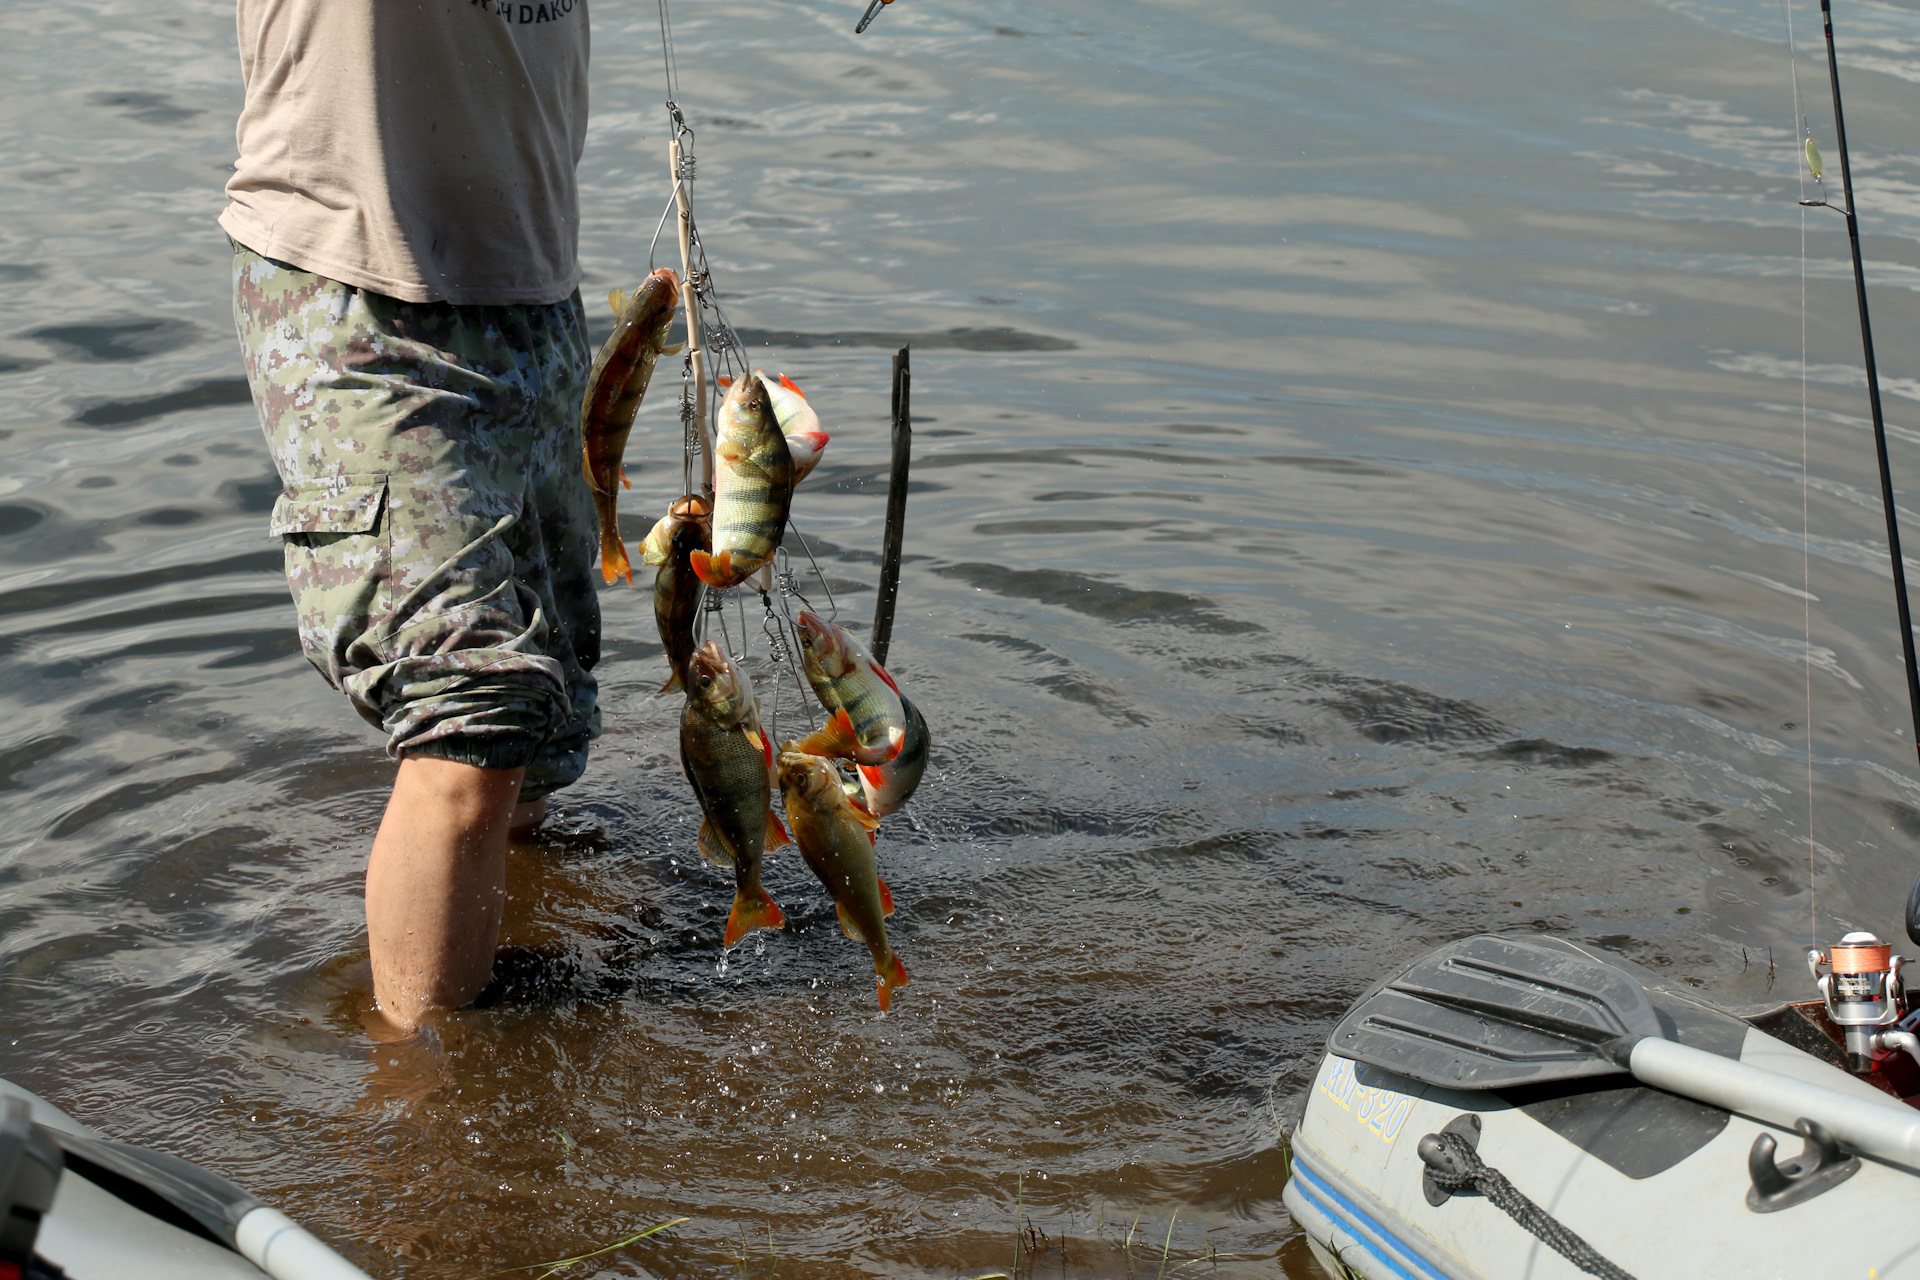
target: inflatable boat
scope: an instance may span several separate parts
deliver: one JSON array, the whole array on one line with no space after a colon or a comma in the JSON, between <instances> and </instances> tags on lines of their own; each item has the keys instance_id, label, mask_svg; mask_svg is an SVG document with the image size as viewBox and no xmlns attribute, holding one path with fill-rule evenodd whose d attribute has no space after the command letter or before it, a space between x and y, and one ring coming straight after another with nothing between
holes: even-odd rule
<instances>
[{"instance_id":1,"label":"inflatable boat","mask_svg":"<svg viewBox=\"0 0 1920 1280\"><path fill-rule=\"evenodd\" d=\"M1333 1280L1557 1280L1574 1276L1707 1278L1920 1277L1920 1109L1920 1046L1891 948L1868 934L1850 934L1829 952L1810 953L1822 1000L1734 1010L1660 981L1626 961L1555 938L1481 935L1444 946L1371 988L1337 1025L1305 1097L1294 1101L1285 1205Z\"/></svg>"},{"instance_id":2,"label":"inflatable boat","mask_svg":"<svg viewBox=\"0 0 1920 1280\"><path fill-rule=\"evenodd\" d=\"M284 1215L228 1181L179 1158L104 1139L32 1093L0 1079L0 1197L4 1197L4 1216L0 1216L0 1280L335 1280L367 1280L366 1275Z\"/></svg>"}]
</instances>

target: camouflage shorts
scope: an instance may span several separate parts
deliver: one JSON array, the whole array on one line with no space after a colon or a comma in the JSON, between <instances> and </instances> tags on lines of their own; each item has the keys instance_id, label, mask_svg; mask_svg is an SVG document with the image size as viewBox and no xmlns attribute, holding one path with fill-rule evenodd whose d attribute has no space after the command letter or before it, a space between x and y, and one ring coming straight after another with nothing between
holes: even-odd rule
<instances>
[{"instance_id":1,"label":"camouflage shorts","mask_svg":"<svg viewBox=\"0 0 1920 1280\"><path fill-rule=\"evenodd\" d=\"M578 779L599 724L593 669L600 652L596 520L583 470L578 414L589 356L579 298L537 307L406 303L307 273L235 245L234 308L247 373L283 489L272 516L271 532L282 537L304 654L365 719L387 732L389 755L431 754L491 768L527 767L521 798L530 800Z\"/></svg>"}]
</instances>

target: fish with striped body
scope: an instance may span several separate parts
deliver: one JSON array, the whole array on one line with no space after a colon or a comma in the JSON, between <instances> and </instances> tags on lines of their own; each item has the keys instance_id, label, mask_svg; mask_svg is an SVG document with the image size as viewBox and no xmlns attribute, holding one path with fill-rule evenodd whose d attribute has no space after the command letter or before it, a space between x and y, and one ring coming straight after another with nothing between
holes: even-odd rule
<instances>
[{"instance_id":1,"label":"fish with striped body","mask_svg":"<svg viewBox=\"0 0 1920 1280\"><path fill-rule=\"evenodd\" d=\"M653 593L655 622L673 672L659 693L678 691L685 687L687 665L695 651L694 629L702 599L703 585L691 568L691 553L707 548L712 507L703 496L688 494L675 502L667 516L658 521L642 544L643 562L657 567Z\"/></svg>"},{"instance_id":2,"label":"fish with striped body","mask_svg":"<svg viewBox=\"0 0 1920 1280\"><path fill-rule=\"evenodd\" d=\"M736 891L723 942L729 947L754 928L782 928L785 918L760 881L765 851L792 843L770 803L772 745L761 730L751 686L717 642L710 642L694 653L688 665L687 701L681 718L680 743L683 768L704 814L697 838L698 850L711 862L734 869Z\"/></svg>"},{"instance_id":3,"label":"fish with striped body","mask_svg":"<svg viewBox=\"0 0 1920 1280\"><path fill-rule=\"evenodd\" d=\"M915 792L927 768L931 733L919 709L901 694L906 727L898 756L877 764L855 764L862 804L877 819L901 810ZM836 715L825 727L785 747L824 756L853 761L858 744L851 734L849 719Z\"/></svg>"},{"instance_id":4,"label":"fish with striped body","mask_svg":"<svg viewBox=\"0 0 1920 1280\"><path fill-rule=\"evenodd\" d=\"M907 729L907 716L895 681L857 639L840 626L804 609L797 617L805 674L829 718L828 725L797 745L801 751L842 756L863 765L883 765L902 755Z\"/></svg>"},{"instance_id":5,"label":"fish with striped body","mask_svg":"<svg viewBox=\"0 0 1920 1280\"><path fill-rule=\"evenodd\" d=\"M817 465L831 437L821 428L820 420L802 390L785 373L772 380L761 369L753 372L767 388L772 406L794 460L794 483L798 485Z\"/></svg>"},{"instance_id":6,"label":"fish with striped body","mask_svg":"<svg viewBox=\"0 0 1920 1280\"><path fill-rule=\"evenodd\" d=\"M893 991L910 983L906 969L889 945L883 919L893 911L891 894L879 876L872 837L878 820L854 803L841 788L837 768L823 757L789 749L779 755L778 776L788 821L803 858L834 900L838 919L847 936L868 946L878 980L878 1000L883 1012L889 1009Z\"/></svg>"},{"instance_id":7,"label":"fish with striped body","mask_svg":"<svg viewBox=\"0 0 1920 1280\"><path fill-rule=\"evenodd\" d=\"M876 817L884 817L902 809L918 788L927 767L931 743L930 730L920 710L902 694L901 701L907 722L900 751L893 758L878 765L857 765L868 808Z\"/></svg>"},{"instance_id":8,"label":"fish with striped body","mask_svg":"<svg viewBox=\"0 0 1920 1280\"><path fill-rule=\"evenodd\" d=\"M801 389L785 373L771 379L763 370L755 369L752 374L763 382L793 460L793 483L797 486L818 464L831 437L821 427L820 420ZM722 386L731 388L734 379L723 375L718 380Z\"/></svg>"},{"instance_id":9,"label":"fish with striped body","mask_svg":"<svg viewBox=\"0 0 1920 1280\"><path fill-rule=\"evenodd\" d=\"M608 297L619 321L596 355L590 372L582 408L584 471L593 494L600 531L603 579L609 583L623 575L631 586L632 568L617 526L617 488L627 482L621 465L624 449L659 356L668 351L663 339L675 313L680 291L678 277L669 267L652 272L630 298L615 289Z\"/></svg>"},{"instance_id":10,"label":"fish with striped body","mask_svg":"<svg viewBox=\"0 0 1920 1280\"><path fill-rule=\"evenodd\" d=\"M724 589L741 583L771 560L784 535L793 488L793 461L764 385L758 378L736 379L721 407L715 445L714 504L711 551L694 551L690 561L698 577L711 588Z\"/></svg>"}]
</instances>

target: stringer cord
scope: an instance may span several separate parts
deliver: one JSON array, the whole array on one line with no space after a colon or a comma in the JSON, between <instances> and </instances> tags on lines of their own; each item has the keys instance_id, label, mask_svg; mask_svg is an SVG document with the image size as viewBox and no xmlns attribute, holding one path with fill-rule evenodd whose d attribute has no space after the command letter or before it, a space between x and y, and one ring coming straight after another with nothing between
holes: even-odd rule
<instances>
[{"instance_id":1,"label":"stringer cord","mask_svg":"<svg viewBox=\"0 0 1920 1280\"><path fill-rule=\"evenodd\" d=\"M741 637L743 648L748 634L744 609L744 592L737 590L732 590L727 593L733 597L736 608L737 619L742 633Z\"/></svg>"},{"instance_id":2,"label":"stringer cord","mask_svg":"<svg viewBox=\"0 0 1920 1280\"><path fill-rule=\"evenodd\" d=\"M1794 106L1796 153L1795 165L1800 197L1800 325L1802 416L1802 459L1801 478L1803 565L1803 643L1805 682L1805 714L1807 826L1809 873L1808 881L1810 946L1819 947L1816 895L1817 849L1815 830L1815 800L1813 702L1814 663L1811 636L1810 472L1807 303L1806 194L1807 154L1805 144L1810 138L1810 127L1802 111L1797 75L1797 52L1794 39L1790 0L1781 0L1787 27Z\"/></svg>"},{"instance_id":3,"label":"stringer cord","mask_svg":"<svg viewBox=\"0 0 1920 1280\"><path fill-rule=\"evenodd\" d=\"M736 654L731 635L728 629L724 610L726 591L710 590L704 594L703 604L707 612L717 620L721 629L723 644L730 658L734 658Z\"/></svg>"},{"instance_id":4,"label":"stringer cord","mask_svg":"<svg viewBox=\"0 0 1920 1280\"><path fill-rule=\"evenodd\" d=\"M810 607L810 603L799 589L788 552L783 546L775 551L775 578L779 599L777 613L764 592L761 599L768 605L769 643L778 660L783 661L794 670L797 697L805 714L810 731L817 727L809 685L804 668L804 660L798 626L793 616L792 601L797 597L804 606Z\"/></svg>"},{"instance_id":5,"label":"stringer cord","mask_svg":"<svg viewBox=\"0 0 1920 1280\"><path fill-rule=\"evenodd\" d=\"M689 349L683 358L682 382L680 400L680 417L682 424L683 450L683 494L694 493L694 475L697 455L702 446L693 378L693 360L689 341Z\"/></svg>"},{"instance_id":6,"label":"stringer cord","mask_svg":"<svg viewBox=\"0 0 1920 1280\"><path fill-rule=\"evenodd\" d=\"M763 590L759 594L763 607L762 632L767 644L774 677L771 702L772 708L771 721L768 727L769 740L779 744L778 724L783 683L788 660L784 638L779 629L779 622L767 593Z\"/></svg>"},{"instance_id":7,"label":"stringer cord","mask_svg":"<svg viewBox=\"0 0 1920 1280\"><path fill-rule=\"evenodd\" d=\"M743 342L719 301L702 236L690 208L687 217L688 252L686 288L709 354L707 376L715 410L725 397L717 379L729 369L738 379L753 376ZM795 692L811 730L817 723L805 676L798 628L791 605L796 597L805 608L812 606L798 586L785 548L776 550L778 604L765 590L759 591L764 615L762 624L774 676L768 731L776 736L785 673L791 668ZM680 87L668 0L657 0L668 111L674 135L680 144L680 167L649 246L649 271L653 269L659 238L676 208L680 193L695 174L694 135L678 105ZM683 427L683 492L692 493L701 437L690 352L683 362L681 412ZM743 646L748 636L742 593L704 590L696 626L702 641L716 618L729 656L736 653L725 615L725 596L734 595ZM793 531L828 599L828 618L837 617L837 603L822 571L797 529Z\"/></svg>"},{"instance_id":8,"label":"stringer cord","mask_svg":"<svg viewBox=\"0 0 1920 1280\"><path fill-rule=\"evenodd\" d=\"M677 176L675 185L670 192L665 207L649 245L648 267L650 273L654 270L658 240L668 220L674 213L679 191L679 184Z\"/></svg>"},{"instance_id":9,"label":"stringer cord","mask_svg":"<svg viewBox=\"0 0 1920 1280\"><path fill-rule=\"evenodd\" d=\"M837 604L829 584L801 533L789 514L787 529L800 543L803 552L807 557L815 576L820 583L827 598L829 607L827 616L829 621L837 619ZM806 598L802 596L803 603Z\"/></svg>"}]
</instances>

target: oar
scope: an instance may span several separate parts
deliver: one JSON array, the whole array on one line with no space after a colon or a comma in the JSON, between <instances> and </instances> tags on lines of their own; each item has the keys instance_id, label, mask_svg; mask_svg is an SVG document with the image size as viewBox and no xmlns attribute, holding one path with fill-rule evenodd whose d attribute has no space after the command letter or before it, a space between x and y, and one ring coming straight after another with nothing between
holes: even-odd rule
<instances>
[{"instance_id":1,"label":"oar","mask_svg":"<svg viewBox=\"0 0 1920 1280\"><path fill-rule=\"evenodd\" d=\"M1350 1010L1329 1039L1330 1052L1430 1085L1477 1092L1626 1072L1645 1084L1791 1130L1799 1117L1817 1121L1842 1143L1864 1154L1920 1169L1920 1115L1893 1100L1874 1102L1668 1041L1639 981L1626 970L1546 940L1480 935L1443 947L1388 981Z\"/></svg>"}]
</instances>

